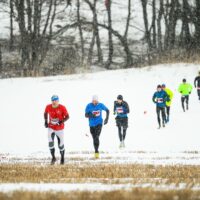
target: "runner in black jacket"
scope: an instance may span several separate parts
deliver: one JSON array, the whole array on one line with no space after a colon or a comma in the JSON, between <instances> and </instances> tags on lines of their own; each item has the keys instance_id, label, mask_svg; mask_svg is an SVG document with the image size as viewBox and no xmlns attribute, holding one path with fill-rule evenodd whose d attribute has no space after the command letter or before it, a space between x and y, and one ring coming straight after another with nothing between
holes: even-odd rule
<instances>
[{"instance_id":1,"label":"runner in black jacket","mask_svg":"<svg viewBox=\"0 0 200 200\"><path fill-rule=\"evenodd\" d=\"M126 147L124 142L126 135L126 131L128 127L128 118L127 114L130 112L128 103L127 102L123 100L123 96L122 95L118 95L117 100L118 101L114 101L114 116L115 114L117 115L115 119L116 119L116 126L118 127L118 131L120 142L120 148ZM123 129L123 134L122 132Z\"/></svg>"},{"instance_id":2,"label":"runner in black jacket","mask_svg":"<svg viewBox=\"0 0 200 200\"><path fill-rule=\"evenodd\" d=\"M195 88L197 88L197 94L200 101L200 72L199 70L199 75L195 78L194 83Z\"/></svg>"}]
</instances>

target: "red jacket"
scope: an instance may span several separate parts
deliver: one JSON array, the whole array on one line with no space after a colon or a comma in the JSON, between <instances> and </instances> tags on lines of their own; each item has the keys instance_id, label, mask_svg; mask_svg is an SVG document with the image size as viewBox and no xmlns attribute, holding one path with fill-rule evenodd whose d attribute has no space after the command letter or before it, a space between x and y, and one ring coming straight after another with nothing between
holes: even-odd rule
<instances>
[{"instance_id":1,"label":"red jacket","mask_svg":"<svg viewBox=\"0 0 200 200\"><path fill-rule=\"evenodd\" d=\"M46 106L45 113L49 115L49 122L48 127L53 129L54 130L60 130L64 129L64 123L61 123L60 125L56 124L61 120L65 120L63 119L69 118L69 115L67 110L66 107L60 104L59 105L58 107L54 108L53 109L52 104L50 104Z\"/></svg>"}]
</instances>

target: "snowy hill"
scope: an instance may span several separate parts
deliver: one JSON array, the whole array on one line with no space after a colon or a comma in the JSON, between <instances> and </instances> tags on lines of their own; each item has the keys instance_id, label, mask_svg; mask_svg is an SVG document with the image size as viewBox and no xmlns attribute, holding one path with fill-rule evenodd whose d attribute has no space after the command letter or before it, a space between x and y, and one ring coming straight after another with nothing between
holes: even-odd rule
<instances>
[{"instance_id":1,"label":"snowy hill","mask_svg":"<svg viewBox=\"0 0 200 200\"><path fill-rule=\"evenodd\" d=\"M50 97L54 94L58 94L60 98L60 103L66 105L70 115L70 119L66 122L65 135L65 144L67 152L74 151L93 151L92 140L89 131L88 122L84 115L85 105L90 102L93 94L99 95L100 101L107 105L111 112L108 125L104 126L101 134L100 143L100 151L105 151L112 152L119 151L118 145L119 145L117 130L112 112L113 106L113 102L116 98L118 94L122 94L130 106L131 112L129 116L129 127L127 133L126 150L131 151L181 152L186 151L199 151L199 124L200 103L197 99L197 95L194 89L190 99L190 111L183 113L177 88L182 79L185 78L192 84L200 66L191 64L174 64L149 67L141 69L133 69L77 75L40 78L27 78L0 80L1 96L1 113L0 117L1 125L1 129L0 152L21 155L28 155L32 153L48 153L48 148L47 131L44 127L44 123L43 114L46 104L50 103ZM152 96L156 89L157 84L165 83L170 88L174 91L175 96L173 100L171 111L171 120L165 129L157 130L157 120L155 110L155 106L152 102ZM146 115L143 111L147 111Z\"/></svg>"}]
</instances>

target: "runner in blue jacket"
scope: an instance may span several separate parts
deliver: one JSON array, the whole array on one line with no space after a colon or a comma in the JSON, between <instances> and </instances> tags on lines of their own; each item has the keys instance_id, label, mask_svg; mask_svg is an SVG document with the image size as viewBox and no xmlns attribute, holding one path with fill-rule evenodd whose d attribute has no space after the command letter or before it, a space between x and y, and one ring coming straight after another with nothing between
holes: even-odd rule
<instances>
[{"instance_id":1,"label":"runner in blue jacket","mask_svg":"<svg viewBox=\"0 0 200 200\"><path fill-rule=\"evenodd\" d=\"M165 106L166 108L166 102L170 100L168 95L167 94L163 89L162 91L162 86L160 85L157 86L157 90L154 94L152 98L153 101L156 105L156 110L159 127L157 128L159 129L161 128L161 124L160 113L162 114L162 126L165 127L166 119Z\"/></svg>"},{"instance_id":2,"label":"runner in blue jacket","mask_svg":"<svg viewBox=\"0 0 200 200\"><path fill-rule=\"evenodd\" d=\"M87 105L85 111L85 117L89 119L90 132L93 138L93 143L95 151L95 158L99 158L99 150L98 152L99 146L99 138L102 128L103 123L102 112L103 110L106 111L106 117L104 121L104 125L106 125L108 123L109 113L109 109L103 104L98 102L98 96L94 95L92 99L92 102Z\"/></svg>"}]
</instances>

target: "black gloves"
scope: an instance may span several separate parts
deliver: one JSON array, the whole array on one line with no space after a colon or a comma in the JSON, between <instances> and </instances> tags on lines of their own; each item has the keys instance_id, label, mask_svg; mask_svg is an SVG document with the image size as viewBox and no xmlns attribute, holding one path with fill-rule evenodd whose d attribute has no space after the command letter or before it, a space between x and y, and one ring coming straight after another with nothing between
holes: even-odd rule
<instances>
[{"instance_id":1,"label":"black gloves","mask_svg":"<svg viewBox=\"0 0 200 200\"><path fill-rule=\"evenodd\" d=\"M106 117L104 121L104 125L106 125L108 122L109 114L109 110L106 110Z\"/></svg>"},{"instance_id":2,"label":"black gloves","mask_svg":"<svg viewBox=\"0 0 200 200\"><path fill-rule=\"evenodd\" d=\"M48 122L46 120L44 125L46 129L47 127L48 129Z\"/></svg>"},{"instance_id":3,"label":"black gloves","mask_svg":"<svg viewBox=\"0 0 200 200\"><path fill-rule=\"evenodd\" d=\"M58 120L60 121L56 124L61 125L63 122L63 120Z\"/></svg>"},{"instance_id":4,"label":"black gloves","mask_svg":"<svg viewBox=\"0 0 200 200\"><path fill-rule=\"evenodd\" d=\"M91 113L87 113L86 112L85 117L90 118L95 118L96 117L95 114L94 114L90 112Z\"/></svg>"},{"instance_id":5,"label":"black gloves","mask_svg":"<svg viewBox=\"0 0 200 200\"><path fill-rule=\"evenodd\" d=\"M108 119L107 117L104 121L104 125L106 125L108 123Z\"/></svg>"}]
</instances>

